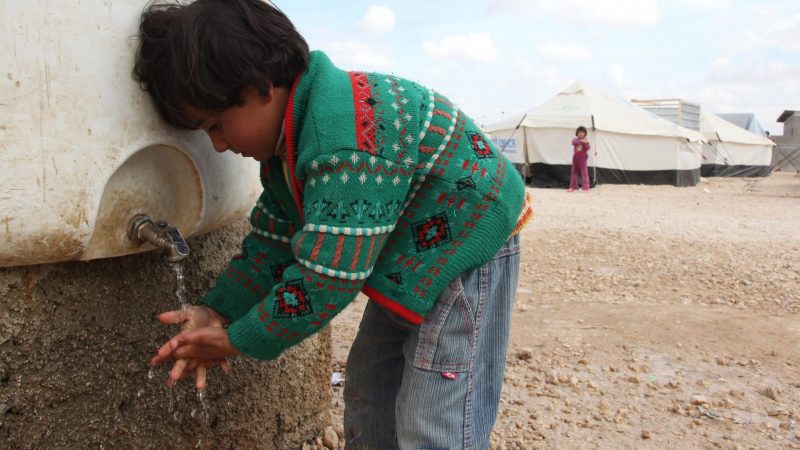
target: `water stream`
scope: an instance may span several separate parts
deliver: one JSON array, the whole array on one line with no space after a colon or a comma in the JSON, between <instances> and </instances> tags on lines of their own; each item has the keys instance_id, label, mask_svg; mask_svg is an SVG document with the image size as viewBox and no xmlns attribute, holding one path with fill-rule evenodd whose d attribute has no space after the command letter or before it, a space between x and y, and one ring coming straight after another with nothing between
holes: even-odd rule
<instances>
[{"instance_id":1,"label":"water stream","mask_svg":"<svg viewBox=\"0 0 800 450\"><path fill-rule=\"evenodd\" d=\"M187 416L205 426L210 426L212 417L210 403L205 390L195 390L196 403L188 393L195 388L181 385L189 383L193 384L193 379L189 377L174 387L163 387L162 392L169 398L167 411L175 422L182 423ZM176 285L174 293L184 317L190 313L190 305L187 300L183 262L169 264L176 277ZM148 371L146 377L149 384L155 380L159 384L167 377L171 364L163 364L159 367L151 366ZM146 389L141 389L135 394L139 398L143 398ZM184 413L184 404L187 409L191 407L189 415Z\"/></svg>"}]
</instances>

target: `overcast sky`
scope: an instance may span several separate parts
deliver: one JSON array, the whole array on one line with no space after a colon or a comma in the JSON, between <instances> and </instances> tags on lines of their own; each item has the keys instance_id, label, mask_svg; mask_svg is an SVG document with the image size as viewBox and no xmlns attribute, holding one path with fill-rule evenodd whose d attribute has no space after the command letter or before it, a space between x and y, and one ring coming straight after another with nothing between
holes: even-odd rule
<instances>
[{"instance_id":1,"label":"overcast sky","mask_svg":"<svg viewBox=\"0 0 800 450\"><path fill-rule=\"evenodd\" d=\"M711 112L754 112L765 129L780 135L783 127L775 122L783 109L800 109L800 0L409 0L385 3L367 1L325 2L306 0L275 0L307 39L312 49L324 50L340 68L381 71L411 79L443 92L484 126L543 103L576 80L582 80L625 99L681 98L699 103Z\"/></svg>"}]
</instances>

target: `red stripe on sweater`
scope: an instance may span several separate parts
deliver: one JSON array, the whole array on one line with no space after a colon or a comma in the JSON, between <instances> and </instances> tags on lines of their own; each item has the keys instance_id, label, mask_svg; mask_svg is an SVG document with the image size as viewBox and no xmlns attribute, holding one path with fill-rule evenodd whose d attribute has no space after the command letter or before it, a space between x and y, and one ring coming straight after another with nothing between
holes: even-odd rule
<instances>
[{"instance_id":1,"label":"red stripe on sweater","mask_svg":"<svg viewBox=\"0 0 800 450\"><path fill-rule=\"evenodd\" d=\"M334 258L332 262L332 268L338 268L340 262L345 241L345 235L339 235L337 239L336 250L335 248Z\"/></svg>"},{"instance_id":2,"label":"red stripe on sweater","mask_svg":"<svg viewBox=\"0 0 800 450\"><path fill-rule=\"evenodd\" d=\"M310 256L310 261L315 262L318 258L320 252L325 239L325 233L319 233L318 235Z\"/></svg>"},{"instance_id":3,"label":"red stripe on sweater","mask_svg":"<svg viewBox=\"0 0 800 450\"><path fill-rule=\"evenodd\" d=\"M445 129L441 127L432 125L429 127L429 131L440 135L444 137L447 133Z\"/></svg>"},{"instance_id":4,"label":"red stripe on sweater","mask_svg":"<svg viewBox=\"0 0 800 450\"><path fill-rule=\"evenodd\" d=\"M295 254L299 254L299 251L304 240L306 236L305 232L303 235L302 233L296 244L295 249Z\"/></svg>"},{"instance_id":5,"label":"red stripe on sweater","mask_svg":"<svg viewBox=\"0 0 800 450\"><path fill-rule=\"evenodd\" d=\"M372 287L366 285L362 288L362 292L378 304L392 312L400 316L404 319L413 324L418 325L423 322L423 317L407 308L401 305L395 301L390 299Z\"/></svg>"},{"instance_id":6,"label":"red stripe on sweater","mask_svg":"<svg viewBox=\"0 0 800 450\"><path fill-rule=\"evenodd\" d=\"M292 194L297 207L297 211L301 221L304 222L302 203L302 187L296 177L295 170L297 160L296 145L294 133L294 104L295 94L302 74L298 74L294 82L290 92L284 117L284 134L287 150L287 157L291 181Z\"/></svg>"},{"instance_id":7,"label":"red stripe on sweater","mask_svg":"<svg viewBox=\"0 0 800 450\"><path fill-rule=\"evenodd\" d=\"M356 240L355 248L353 257L351 262L350 269L351 271L355 271L357 268L357 264L360 254L361 249L363 242L363 236L358 236Z\"/></svg>"},{"instance_id":8,"label":"red stripe on sweater","mask_svg":"<svg viewBox=\"0 0 800 450\"><path fill-rule=\"evenodd\" d=\"M350 79L353 91L353 96L355 116L356 135L358 150L367 152L373 155L376 155L375 142L376 144L375 125L375 114L373 103L369 101L372 99L372 95L369 82L365 73L359 72L349 72Z\"/></svg>"},{"instance_id":9,"label":"red stripe on sweater","mask_svg":"<svg viewBox=\"0 0 800 450\"><path fill-rule=\"evenodd\" d=\"M369 250L365 264L366 267L370 267L371 260L373 253L375 245L376 237L374 234L370 239L370 243Z\"/></svg>"}]
</instances>

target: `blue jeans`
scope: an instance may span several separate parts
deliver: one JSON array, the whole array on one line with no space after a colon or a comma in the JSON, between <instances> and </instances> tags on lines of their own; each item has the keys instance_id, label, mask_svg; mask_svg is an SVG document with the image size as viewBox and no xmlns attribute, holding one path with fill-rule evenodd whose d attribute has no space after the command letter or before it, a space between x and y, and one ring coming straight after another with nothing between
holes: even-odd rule
<instances>
[{"instance_id":1,"label":"blue jeans","mask_svg":"<svg viewBox=\"0 0 800 450\"><path fill-rule=\"evenodd\" d=\"M348 450L364 449L489 449L490 435L497 415L504 372L511 316L516 290L519 265L519 239L514 235L493 259L477 269L463 273L453 281L438 298L421 325L416 326L369 301L347 361L345 391L345 433Z\"/></svg>"}]
</instances>

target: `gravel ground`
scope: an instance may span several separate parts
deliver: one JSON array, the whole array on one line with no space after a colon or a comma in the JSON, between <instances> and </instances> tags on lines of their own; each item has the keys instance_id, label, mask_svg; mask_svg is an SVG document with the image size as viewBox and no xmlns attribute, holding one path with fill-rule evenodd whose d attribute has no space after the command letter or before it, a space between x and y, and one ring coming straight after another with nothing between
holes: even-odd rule
<instances>
[{"instance_id":1,"label":"gravel ground","mask_svg":"<svg viewBox=\"0 0 800 450\"><path fill-rule=\"evenodd\" d=\"M587 194L560 190L530 189L535 199L536 219L523 233L522 266L501 406L492 441L492 449L669 448L710 448L743 449L800 448L800 319L800 176L776 174L766 179L708 178L694 187L603 185ZM344 362L366 301L362 297L333 321L334 371L343 373ZM333 426L304 448L341 448L342 387L333 387Z\"/></svg>"}]
</instances>

